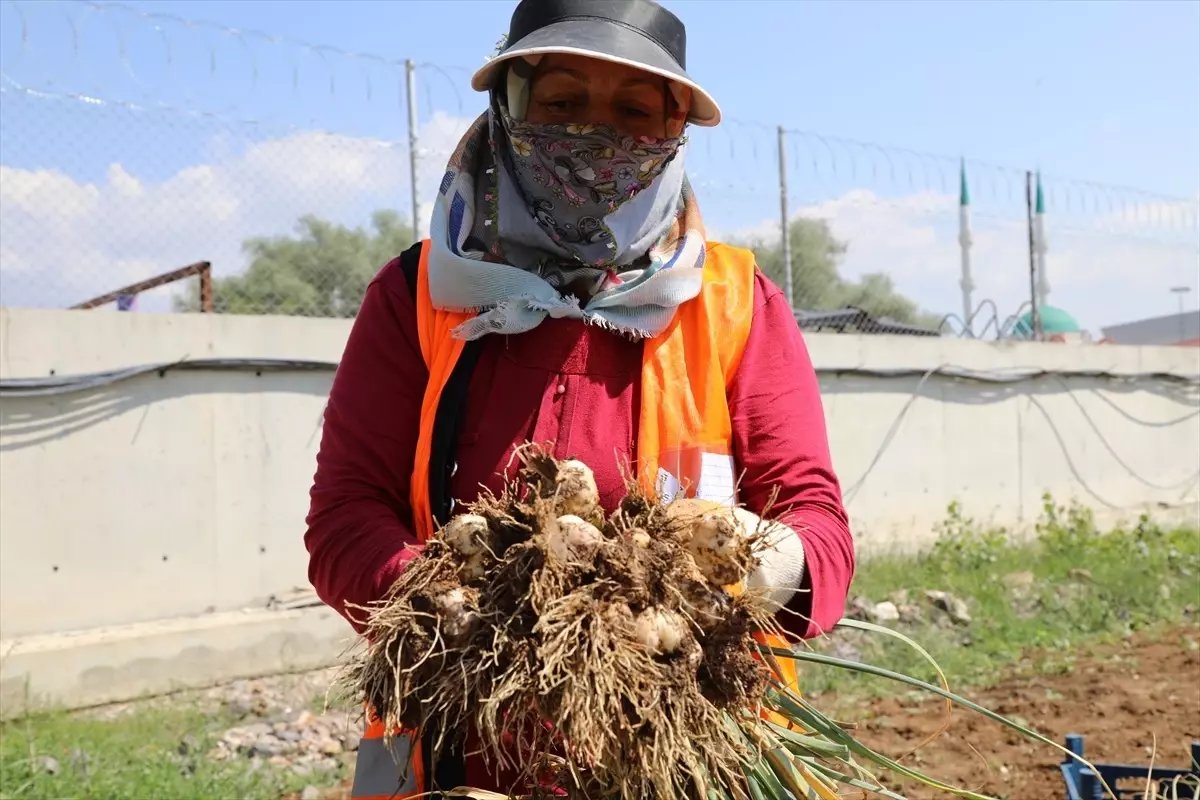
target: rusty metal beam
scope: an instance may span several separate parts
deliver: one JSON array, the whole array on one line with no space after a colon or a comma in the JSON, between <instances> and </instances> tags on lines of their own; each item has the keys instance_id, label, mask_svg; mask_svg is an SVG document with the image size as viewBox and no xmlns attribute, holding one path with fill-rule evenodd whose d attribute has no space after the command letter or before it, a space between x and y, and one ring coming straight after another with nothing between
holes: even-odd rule
<instances>
[{"instance_id":1,"label":"rusty metal beam","mask_svg":"<svg viewBox=\"0 0 1200 800\"><path fill-rule=\"evenodd\" d=\"M210 262L201 261L121 288L70 307L73 310L84 310L97 308L115 302L121 295L134 295L196 275L199 276L200 288L200 310L204 313L214 313L212 268Z\"/></svg>"}]
</instances>

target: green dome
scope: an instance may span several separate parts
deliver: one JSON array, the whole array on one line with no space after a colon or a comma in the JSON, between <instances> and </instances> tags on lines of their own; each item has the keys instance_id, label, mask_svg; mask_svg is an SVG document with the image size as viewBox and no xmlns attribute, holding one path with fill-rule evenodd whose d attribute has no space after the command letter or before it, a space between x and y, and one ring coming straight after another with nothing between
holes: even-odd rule
<instances>
[{"instance_id":1,"label":"green dome","mask_svg":"<svg viewBox=\"0 0 1200 800\"><path fill-rule=\"evenodd\" d=\"M1069 313L1057 307L1048 305L1039 308L1040 319L1043 333L1048 335L1078 333L1082 330L1078 323ZM1033 330L1032 312L1027 312L1019 318L1013 329L1013 336L1019 338L1030 338Z\"/></svg>"}]
</instances>

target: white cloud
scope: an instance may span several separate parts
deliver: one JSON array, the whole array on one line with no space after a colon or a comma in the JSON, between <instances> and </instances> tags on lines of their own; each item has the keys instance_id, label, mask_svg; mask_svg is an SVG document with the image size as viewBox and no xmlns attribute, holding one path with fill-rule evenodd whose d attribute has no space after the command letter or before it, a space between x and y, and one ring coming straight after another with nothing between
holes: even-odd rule
<instances>
[{"instance_id":1,"label":"white cloud","mask_svg":"<svg viewBox=\"0 0 1200 800\"><path fill-rule=\"evenodd\" d=\"M1085 225L1058 224L1052 215L1047 217L1047 273L1050 285L1050 303L1068 310L1090 331L1117 322L1174 312L1175 300L1167 290L1172 285L1200 286L1200 235L1195 204L1183 203L1151 208L1125 208L1119 215L1094 217ZM835 199L800 209L796 215L827 220L834 234L849 243L842 274L851 279L870 272L888 272L900 290L935 311L961 313L957 197L927 192L885 201L867 190L854 190ZM1029 297L1028 231L1024 220L976 215L973 219L971 257L975 306L987 298L995 302L1002 319L1016 311ZM778 221L769 221L728 233L730 237L778 237ZM1161 223L1153 228L1145 223L1152 219Z\"/></svg>"},{"instance_id":2,"label":"white cloud","mask_svg":"<svg viewBox=\"0 0 1200 800\"><path fill-rule=\"evenodd\" d=\"M197 260L211 260L218 275L237 272L247 265L240 243L248 237L290 233L299 215L310 213L347 224L364 225L375 208L396 208L408 214L408 144L309 132L243 144L217 136L210 144L211 158L164 175L150 176L122 163L112 163L98 180L79 181L60 171L0 165L0 302L10 305L64 306ZM1174 311L1171 285L1189 285L1200 291L1200 201L1129 206L1086 216L1048 216L1050 301L1073 312L1087 328ZM850 243L843 270L851 278L870 272L887 272L902 291L936 312L957 312L960 307L957 197L934 191L884 199L869 190L838 191L838 196L799 208L799 214L827 219L836 235ZM975 215L972 255L976 302L993 299L1002 316L1012 313L1028 296L1028 247L1024 219L991 217L981 211ZM702 168L696 182L710 231L721 237L722 219L745 220L762 213L766 222L725 232L725 238L748 235L777 236L778 223L768 217L770 190L739 194L705 185L708 170ZM420 131L419 194L426 217L448 155L471 120L437 113ZM175 287L157 291L141 307L164 310Z\"/></svg>"},{"instance_id":3,"label":"white cloud","mask_svg":"<svg viewBox=\"0 0 1200 800\"><path fill-rule=\"evenodd\" d=\"M211 260L218 275L239 272L247 263L240 244L248 237L290 233L300 215L310 214L352 225L367 224L371 212L380 208L408 209L408 145L314 132L300 133L251 143L204 164L189 166L158 180L137 176L120 163L109 164L102 181L80 182L60 171L0 165L0 301L7 305L63 307L196 261ZM419 173L420 197L434 197L445 155L457 142L468 121L438 113L421 130L420 140L429 151ZM165 310L178 287L165 287L143 298L142 308Z\"/></svg>"}]
</instances>

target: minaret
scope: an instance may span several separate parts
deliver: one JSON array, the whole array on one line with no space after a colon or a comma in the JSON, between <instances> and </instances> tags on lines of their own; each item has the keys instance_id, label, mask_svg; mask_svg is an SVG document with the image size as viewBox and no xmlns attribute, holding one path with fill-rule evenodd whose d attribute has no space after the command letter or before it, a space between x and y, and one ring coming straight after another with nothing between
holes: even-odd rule
<instances>
[{"instance_id":1,"label":"minaret","mask_svg":"<svg viewBox=\"0 0 1200 800\"><path fill-rule=\"evenodd\" d=\"M959 234L958 238L961 252L961 275L960 286L962 294L962 313L964 328L967 334L973 336L973 327L971 319L973 311L972 294L975 287L971 275L970 249L972 244L970 206L967 178L965 170L965 158L960 163Z\"/></svg>"},{"instance_id":2,"label":"minaret","mask_svg":"<svg viewBox=\"0 0 1200 800\"><path fill-rule=\"evenodd\" d=\"M1036 180L1036 192L1034 221L1035 249L1037 272L1037 291L1039 307L1045 307L1050 289L1047 275L1046 262L1047 243L1045 229L1045 209L1043 189L1039 170Z\"/></svg>"}]
</instances>

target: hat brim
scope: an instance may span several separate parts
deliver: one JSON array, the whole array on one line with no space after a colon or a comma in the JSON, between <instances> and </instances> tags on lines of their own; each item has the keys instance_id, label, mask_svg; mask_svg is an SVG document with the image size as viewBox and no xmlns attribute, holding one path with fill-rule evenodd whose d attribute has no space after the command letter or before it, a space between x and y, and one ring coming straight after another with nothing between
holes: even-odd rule
<instances>
[{"instance_id":1,"label":"hat brim","mask_svg":"<svg viewBox=\"0 0 1200 800\"><path fill-rule=\"evenodd\" d=\"M579 55L628 66L657 75L689 87L693 94L689 123L704 127L714 127L720 123L721 113L715 99L698 84L657 44L639 33L603 20L589 19L571 19L550 24L531 33L508 47L478 70L471 79L471 86L477 91L489 91L494 84L499 68L507 61L518 58L556 53Z\"/></svg>"}]
</instances>

